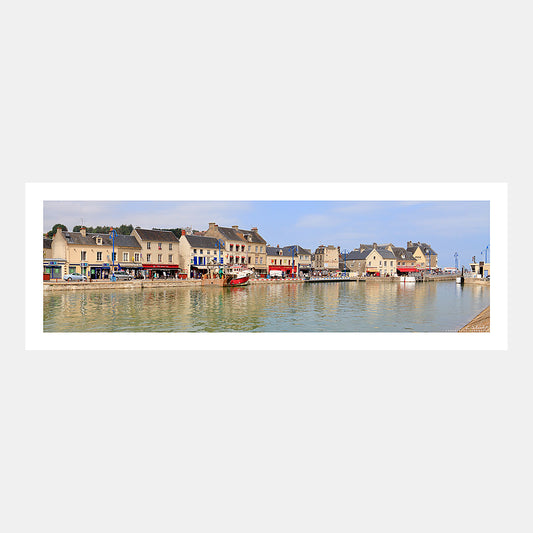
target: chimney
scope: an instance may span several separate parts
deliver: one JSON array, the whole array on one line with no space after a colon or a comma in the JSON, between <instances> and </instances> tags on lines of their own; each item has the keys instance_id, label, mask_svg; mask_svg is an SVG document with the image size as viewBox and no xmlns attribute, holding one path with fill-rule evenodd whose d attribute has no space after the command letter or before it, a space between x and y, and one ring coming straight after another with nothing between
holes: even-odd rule
<instances>
[{"instance_id":1,"label":"chimney","mask_svg":"<svg viewBox=\"0 0 533 533\"><path fill-rule=\"evenodd\" d=\"M258 230L258 228L256 227L252 227L251 230L253 232L257 232Z\"/></svg>"},{"instance_id":2,"label":"chimney","mask_svg":"<svg viewBox=\"0 0 533 533\"><path fill-rule=\"evenodd\" d=\"M84 237L86 237L86 228L84 227L83 226L80 230L81 235Z\"/></svg>"},{"instance_id":3,"label":"chimney","mask_svg":"<svg viewBox=\"0 0 533 533\"><path fill-rule=\"evenodd\" d=\"M407 244L407 248L412 247L413 245L412 241L408 241Z\"/></svg>"},{"instance_id":4,"label":"chimney","mask_svg":"<svg viewBox=\"0 0 533 533\"><path fill-rule=\"evenodd\" d=\"M216 223L212 222L210 222L209 225L209 230L214 229L212 230L216 230L218 229L218 225Z\"/></svg>"},{"instance_id":5,"label":"chimney","mask_svg":"<svg viewBox=\"0 0 533 533\"><path fill-rule=\"evenodd\" d=\"M183 228L181 231L181 236L185 236L186 234L186 232Z\"/></svg>"},{"instance_id":6,"label":"chimney","mask_svg":"<svg viewBox=\"0 0 533 533\"><path fill-rule=\"evenodd\" d=\"M56 234L62 234L62 229L61 227L57 227L56 230Z\"/></svg>"},{"instance_id":7,"label":"chimney","mask_svg":"<svg viewBox=\"0 0 533 533\"><path fill-rule=\"evenodd\" d=\"M377 247L377 243L374 242L373 245L373 249L376 249Z\"/></svg>"},{"instance_id":8,"label":"chimney","mask_svg":"<svg viewBox=\"0 0 533 533\"><path fill-rule=\"evenodd\" d=\"M238 225L234 225L233 224L232 229L238 231L239 229Z\"/></svg>"}]
</instances>

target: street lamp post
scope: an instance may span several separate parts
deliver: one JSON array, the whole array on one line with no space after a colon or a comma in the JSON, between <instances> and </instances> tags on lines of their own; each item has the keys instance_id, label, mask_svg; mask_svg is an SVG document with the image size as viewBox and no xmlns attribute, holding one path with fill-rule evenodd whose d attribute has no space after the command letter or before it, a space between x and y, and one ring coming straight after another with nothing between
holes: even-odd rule
<instances>
[{"instance_id":1,"label":"street lamp post","mask_svg":"<svg viewBox=\"0 0 533 533\"><path fill-rule=\"evenodd\" d=\"M112 281L115 281L116 279L114 274L115 268L114 269L115 255L114 249L115 247L115 238L116 232L117 231L112 228L111 227L110 232L112 235Z\"/></svg>"},{"instance_id":2,"label":"street lamp post","mask_svg":"<svg viewBox=\"0 0 533 533\"><path fill-rule=\"evenodd\" d=\"M346 277L347 265L346 259L347 255L347 250L345 249L343 250L344 260L344 267L343 271L344 277Z\"/></svg>"},{"instance_id":3,"label":"street lamp post","mask_svg":"<svg viewBox=\"0 0 533 533\"><path fill-rule=\"evenodd\" d=\"M291 249L291 272L293 278L294 276L294 249L297 247L294 245L290 247Z\"/></svg>"},{"instance_id":4,"label":"street lamp post","mask_svg":"<svg viewBox=\"0 0 533 533\"><path fill-rule=\"evenodd\" d=\"M222 263L221 252L221 245L224 246L224 242L219 239L216 240L219 253L219 265L223 264ZM219 272L220 274L220 269Z\"/></svg>"}]
</instances>

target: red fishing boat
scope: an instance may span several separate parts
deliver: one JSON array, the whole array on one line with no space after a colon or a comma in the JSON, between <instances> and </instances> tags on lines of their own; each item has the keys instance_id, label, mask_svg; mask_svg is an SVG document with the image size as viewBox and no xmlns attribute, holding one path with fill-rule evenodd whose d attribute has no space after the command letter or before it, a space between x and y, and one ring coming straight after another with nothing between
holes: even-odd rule
<instances>
[{"instance_id":1,"label":"red fishing boat","mask_svg":"<svg viewBox=\"0 0 533 533\"><path fill-rule=\"evenodd\" d=\"M246 274L241 272L236 274L229 274L224 277L224 286L234 287L237 286L244 286L249 284L249 276Z\"/></svg>"}]
</instances>

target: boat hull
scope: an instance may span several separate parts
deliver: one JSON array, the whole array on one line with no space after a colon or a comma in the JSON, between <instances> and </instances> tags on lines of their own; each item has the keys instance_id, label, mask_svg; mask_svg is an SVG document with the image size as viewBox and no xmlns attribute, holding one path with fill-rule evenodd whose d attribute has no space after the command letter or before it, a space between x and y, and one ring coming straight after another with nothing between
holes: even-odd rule
<instances>
[{"instance_id":1,"label":"boat hull","mask_svg":"<svg viewBox=\"0 0 533 533\"><path fill-rule=\"evenodd\" d=\"M226 286L233 287L244 286L249 284L249 277L242 277L238 278L235 278L230 280L226 283L223 285Z\"/></svg>"}]
</instances>

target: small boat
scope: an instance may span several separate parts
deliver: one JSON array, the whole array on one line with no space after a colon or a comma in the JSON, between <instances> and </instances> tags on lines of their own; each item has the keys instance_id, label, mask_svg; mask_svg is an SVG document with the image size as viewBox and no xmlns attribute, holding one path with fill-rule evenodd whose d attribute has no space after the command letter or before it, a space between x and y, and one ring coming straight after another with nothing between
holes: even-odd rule
<instances>
[{"instance_id":1,"label":"small boat","mask_svg":"<svg viewBox=\"0 0 533 533\"><path fill-rule=\"evenodd\" d=\"M224 276L224 281L223 286L235 287L238 286L244 286L249 284L249 276L246 274L241 272L234 274L229 274Z\"/></svg>"},{"instance_id":2,"label":"small boat","mask_svg":"<svg viewBox=\"0 0 533 533\"><path fill-rule=\"evenodd\" d=\"M240 287L248 285L250 277L248 272L237 269L227 269L223 274L213 275L205 275L202 279L202 285L211 285L225 287Z\"/></svg>"}]
</instances>

